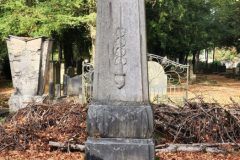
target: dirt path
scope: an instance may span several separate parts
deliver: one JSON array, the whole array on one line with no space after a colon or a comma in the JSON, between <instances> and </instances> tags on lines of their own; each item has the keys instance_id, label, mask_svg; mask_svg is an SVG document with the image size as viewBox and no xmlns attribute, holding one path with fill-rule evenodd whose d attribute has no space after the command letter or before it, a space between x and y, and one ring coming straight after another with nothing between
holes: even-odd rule
<instances>
[{"instance_id":1,"label":"dirt path","mask_svg":"<svg viewBox=\"0 0 240 160\"><path fill-rule=\"evenodd\" d=\"M205 98L203 99L208 102L214 102L214 100L222 104L227 104L231 103L230 97L231 98L238 103L240 103L240 81L238 80L236 80L223 77L225 76L213 75L208 75L206 76L199 76L197 82L189 86L189 98L192 98L199 95Z\"/></svg>"}]
</instances>

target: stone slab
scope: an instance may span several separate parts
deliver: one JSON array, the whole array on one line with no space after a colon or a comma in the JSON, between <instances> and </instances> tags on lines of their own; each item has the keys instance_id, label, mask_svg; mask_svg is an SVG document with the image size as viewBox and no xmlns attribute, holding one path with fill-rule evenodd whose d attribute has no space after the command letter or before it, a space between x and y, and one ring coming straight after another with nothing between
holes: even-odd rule
<instances>
[{"instance_id":1,"label":"stone slab","mask_svg":"<svg viewBox=\"0 0 240 160\"><path fill-rule=\"evenodd\" d=\"M103 1L97 1L97 7L98 11L97 18L97 26L96 49L94 77L93 98L95 100L110 100L136 102L149 102L148 91L147 65L146 44L145 10L145 5L144 0L105 0Z\"/></svg>"},{"instance_id":2,"label":"stone slab","mask_svg":"<svg viewBox=\"0 0 240 160\"><path fill-rule=\"evenodd\" d=\"M9 108L10 112L14 112L18 111L18 110L26 107L30 104L35 103L43 103L43 102L46 97L46 95L38 96L34 96L20 95L12 94L8 102L8 103L10 107Z\"/></svg>"},{"instance_id":3,"label":"stone slab","mask_svg":"<svg viewBox=\"0 0 240 160\"><path fill-rule=\"evenodd\" d=\"M153 100L155 95L157 95L162 96L167 94L167 80L168 82L167 78L167 74L165 74L165 71L161 64L160 64L157 62L153 61L149 61L148 64L148 70L149 84L149 88L150 98L152 102Z\"/></svg>"},{"instance_id":4,"label":"stone slab","mask_svg":"<svg viewBox=\"0 0 240 160\"><path fill-rule=\"evenodd\" d=\"M91 160L154 160L154 153L155 155L154 145L153 141L150 139L103 139L105 138L98 139L88 138L87 142L86 143L86 159Z\"/></svg>"},{"instance_id":5,"label":"stone slab","mask_svg":"<svg viewBox=\"0 0 240 160\"><path fill-rule=\"evenodd\" d=\"M47 79L46 76L48 69L48 62L49 58L48 58L52 48L52 41L42 37L38 38L30 38L22 37L8 36L10 37L6 40L7 44L10 63L11 71L12 76L13 86L15 90L11 97L9 101L9 106L11 111L17 111L17 109L24 108L28 103L32 103L43 98L38 98L44 94L45 84Z\"/></svg>"},{"instance_id":6,"label":"stone slab","mask_svg":"<svg viewBox=\"0 0 240 160\"><path fill-rule=\"evenodd\" d=\"M90 137L101 136L99 137L110 138L151 138L153 130L153 114L152 109L150 105L145 105L126 103L114 104L114 102L110 102L111 104L106 105L96 104L92 104L89 106L88 115L87 127L88 131Z\"/></svg>"},{"instance_id":7,"label":"stone slab","mask_svg":"<svg viewBox=\"0 0 240 160\"><path fill-rule=\"evenodd\" d=\"M78 95L82 93L82 76L80 75L78 75L73 77L67 76L67 83L66 81L67 89L67 95L70 96L80 96Z\"/></svg>"}]
</instances>

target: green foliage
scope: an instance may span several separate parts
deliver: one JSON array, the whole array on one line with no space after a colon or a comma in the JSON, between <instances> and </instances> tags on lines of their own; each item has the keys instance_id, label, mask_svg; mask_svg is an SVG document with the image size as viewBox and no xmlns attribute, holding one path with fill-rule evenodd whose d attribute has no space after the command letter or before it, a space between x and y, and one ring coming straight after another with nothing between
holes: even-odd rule
<instances>
[{"instance_id":1,"label":"green foliage","mask_svg":"<svg viewBox=\"0 0 240 160\"><path fill-rule=\"evenodd\" d=\"M240 1L236 0L213 0L209 1L203 0L184 0L180 1L176 0L147 0L147 6L146 4L147 14L148 42L149 52L176 57L184 58L184 56L190 53L195 53L199 50L216 47L236 47L240 49L240 33L239 29L240 19Z\"/></svg>"},{"instance_id":2,"label":"green foliage","mask_svg":"<svg viewBox=\"0 0 240 160\"><path fill-rule=\"evenodd\" d=\"M230 60L230 61L234 60L234 59L237 55L237 51L235 49L231 48L223 48L221 49L217 49L215 54L215 58L217 61Z\"/></svg>"},{"instance_id":3,"label":"green foliage","mask_svg":"<svg viewBox=\"0 0 240 160\"><path fill-rule=\"evenodd\" d=\"M96 4L95 0L0 0L0 63L6 64L8 58L7 55L6 45L4 41L10 35L30 37L37 37L42 36L49 37L54 39L56 43L55 45L66 43L68 48L72 47L75 42L78 47L78 52L86 52L91 44L90 30L90 27L95 25L96 13ZM58 46L55 47L55 53L57 50ZM66 48L65 46L64 51L65 53Z\"/></svg>"},{"instance_id":4,"label":"green foliage","mask_svg":"<svg viewBox=\"0 0 240 160\"><path fill-rule=\"evenodd\" d=\"M190 0L146 0L147 29L148 41L148 48L149 52L163 55L167 55L174 58L179 57L181 62L189 54L195 53L203 49L218 47L236 47L238 52L240 51L240 0ZM0 0L0 59L6 55L6 51L3 42L8 35L25 36L37 37L42 36L52 37L57 41L74 46L74 52L80 52L84 54L90 50L89 48L95 39L96 13L96 0Z\"/></svg>"},{"instance_id":5,"label":"green foliage","mask_svg":"<svg viewBox=\"0 0 240 160\"><path fill-rule=\"evenodd\" d=\"M53 33L57 34L61 34L62 30L69 28L73 28L80 25L85 24L91 23L95 18L95 14L87 12L89 9L86 1L82 0L56 0L40 1L8 0L4 0L0 6L1 13L0 22L0 26L1 34L0 38L3 39L9 35L26 36L36 37L40 36L44 36L51 37Z\"/></svg>"}]
</instances>

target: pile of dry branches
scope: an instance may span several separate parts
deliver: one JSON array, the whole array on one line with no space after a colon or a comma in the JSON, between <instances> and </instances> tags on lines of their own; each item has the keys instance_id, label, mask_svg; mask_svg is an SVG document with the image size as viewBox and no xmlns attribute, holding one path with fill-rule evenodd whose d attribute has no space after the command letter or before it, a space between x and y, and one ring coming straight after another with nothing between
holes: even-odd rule
<instances>
[{"instance_id":1,"label":"pile of dry branches","mask_svg":"<svg viewBox=\"0 0 240 160\"><path fill-rule=\"evenodd\" d=\"M28 149L39 150L51 150L49 142L59 142L63 147L67 144L84 144L87 138L86 127L86 123L87 107L73 102L62 102L57 104L30 104L27 108L19 110L17 113L9 117L6 121L0 128L0 150L24 150ZM217 103L207 104L200 98L198 98L198 102L186 102L184 106L182 107L174 105L158 105L154 106L155 122L155 134L156 144L162 148L161 144L170 143L192 144L193 143L206 143L210 144L219 143L232 143L236 144L240 142L240 105L233 102L232 105L226 106L222 106ZM176 145L174 149L176 151Z\"/></svg>"},{"instance_id":2,"label":"pile of dry branches","mask_svg":"<svg viewBox=\"0 0 240 160\"><path fill-rule=\"evenodd\" d=\"M31 104L26 108L19 111L15 114L9 117L6 121L0 128L0 150L11 149L24 150L28 149L41 150L49 150L48 142L51 141L70 142L81 144L85 143L86 137L86 111L87 113L86 107L76 104L72 102L62 102L60 103L51 105L43 104Z\"/></svg>"},{"instance_id":3,"label":"pile of dry branches","mask_svg":"<svg viewBox=\"0 0 240 160\"><path fill-rule=\"evenodd\" d=\"M216 102L211 104L204 102L201 98L197 98L198 103L190 102L186 102L184 106L180 107L165 105L154 106L155 117L156 133L161 136L157 143L183 143L187 144L194 143L240 143L240 105L234 102L230 105L226 106L222 106Z\"/></svg>"}]
</instances>

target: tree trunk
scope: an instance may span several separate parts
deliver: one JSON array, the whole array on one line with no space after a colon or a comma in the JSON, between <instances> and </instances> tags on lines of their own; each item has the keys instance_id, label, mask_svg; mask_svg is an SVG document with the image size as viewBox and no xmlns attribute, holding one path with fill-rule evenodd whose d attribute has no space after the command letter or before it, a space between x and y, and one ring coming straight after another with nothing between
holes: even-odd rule
<instances>
[{"instance_id":1,"label":"tree trunk","mask_svg":"<svg viewBox=\"0 0 240 160\"><path fill-rule=\"evenodd\" d=\"M213 52L213 62L215 62L215 57L216 49L214 45Z\"/></svg>"},{"instance_id":2,"label":"tree trunk","mask_svg":"<svg viewBox=\"0 0 240 160\"><path fill-rule=\"evenodd\" d=\"M200 58L199 59L200 53L200 51L197 51L196 54L196 63L198 63Z\"/></svg>"},{"instance_id":3,"label":"tree trunk","mask_svg":"<svg viewBox=\"0 0 240 160\"><path fill-rule=\"evenodd\" d=\"M208 69L208 59L209 55L208 57L209 51L207 48L205 54L206 58L205 56L206 60L206 68ZM207 70L207 71L208 71L209 70Z\"/></svg>"},{"instance_id":4,"label":"tree trunk","mask_svg":"<svg viewBox=\"0 0 240 160\"><path fill-rule=\"evenodd\" d=\"M95 55L95 53L96 49L95 51L96 45L95 47L96 37L96 27L91 25L90 26L90 30L92 43L92 47L90 55L91 55L91 60L89 60L93 63L94 63Z\"/></svg>"},{"instance_id":5,"label":"tree trunk","mask_svg":"<svg viewBox=\"0 0 240 160\"><path fill-rule=\"evenodd\" d=\"M72 43L70 39L69 40L68 36L64 36L63 45L64 54L65 64L65 69L66 69L71 66L72 68L73 66L73 52Z\"/></svg>"},{"instance_id":6,"label":"tree trunk","mask_svg":"<svg viewBox=\"0 0 240 160\"><path fill-rule=\"evenodd\" d=\"M197 51L195 52L194 50L193 55L192 63L193 67L193 71L195 74L195 70L196 58Z\"/></svg>"},{"instance_id":7,"label":"tree trunk","mask_svg":"<svg viewBox=\"0 0 240 160\"><path fill-rule=\"evenodd\" d=\"M189 51L185 56L185 60L184 64L187 64L188 62Z\"/></svg>"}]
</instances>

